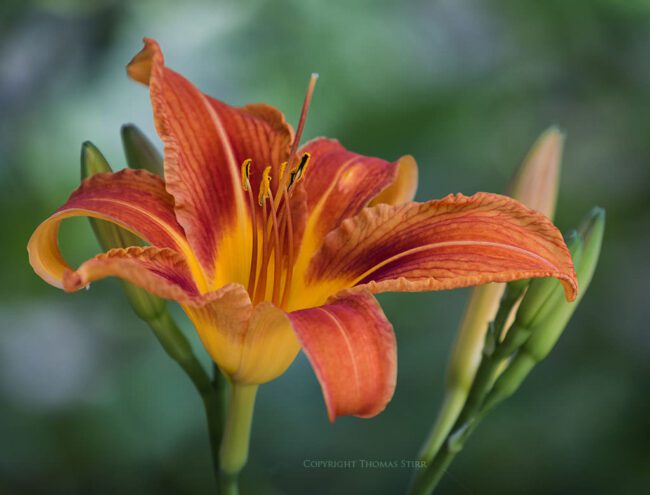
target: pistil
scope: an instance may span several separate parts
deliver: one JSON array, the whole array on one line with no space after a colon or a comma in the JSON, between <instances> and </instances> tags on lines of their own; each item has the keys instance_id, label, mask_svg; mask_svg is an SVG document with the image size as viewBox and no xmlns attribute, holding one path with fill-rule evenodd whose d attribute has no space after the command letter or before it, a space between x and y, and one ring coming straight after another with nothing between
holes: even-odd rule
<instances>
[{"instance_id":1,"label":"pistil","mask_svg":"<svg viewBox=\"0 0 650 495\"><path fill-rule=\"evenodd\" d=\"M298 149L318 75L313 73L310 78L306 95L304 100L296 133L287 161L280 164L278 182L275 196L270 186L271 180L271 166L266 166L261 180L256 206L250 184L251 159L244 160L241 167L242 185L248 196L252 219L252 248L248 286L248 292L255 305L266 298L267 291L269 264L272 254L274 262L271 299L274 304L285 307L287 303L293 276L294 254L294 233L290 201L293 189L304 177L311 157L309 153L304 153L296 166L292 167ZM261 219L256 211L261 206Z\"/></svg>"},{"instance_id":2,"label":"pistil","mask_svg":"<svg viewBox=\"0 0 650 495\"><path fill-rule=\"evenodd\" d=\"M317 73L312 73L309 81L307 90L301 111L299 123L296 132L289 155L287 162L289 164L280 178L278 190L278 194L275 199L275 206L277 208L284 195L285 191L288 191L287 183L288 184L291 167L299 145L306 120L307 115L317 80L319 76Z\"/></svg>"},{"instance_id":3,"label":"pistil","mask_svg":"<svg viewBox=\"0 0 650 495\"><path fill-rule=\"evenodd\" d=\"M258 239L257 216L254 198L253 197L250 181L250 172L252 160L247 158L242 164L242 188L247 194L252 217L252 246L249 279L247 289L248 293L252 294L255 287L255 282L257 271L258 247Z\"/></svg>"}]
</instances>

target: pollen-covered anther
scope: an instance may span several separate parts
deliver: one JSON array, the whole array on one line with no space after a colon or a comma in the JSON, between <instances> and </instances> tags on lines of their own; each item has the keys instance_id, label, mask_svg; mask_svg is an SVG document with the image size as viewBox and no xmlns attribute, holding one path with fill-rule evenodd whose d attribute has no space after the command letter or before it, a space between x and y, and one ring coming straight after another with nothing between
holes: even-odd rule
<instances>
[{"instance_id":1,"label":"pollen-covered anther","mask_svg":"<svg viewBox=\"0 0 650 495\"><path fill-rule=\"evenodd\" d=\"M270 189L270 185L272 178L270 174L271 170L271 166L267 166L264 170L260 184L258 198L258 203L261 207L263 205L265 200L269 197Z\"/></svg>"},{"instance_id":2,"label":"pollen-covered anther","mask_svg":"<svg viewBox=\"0 0 650 495\"><path fill-rule=\"evenodd\" d=\"M291 188L293 184L301 181L304 177L308 166L310 161L311 155L310 153L304 153L301 158L299 163L294 170L291 171L289 186L287 187Z\"/></svg>"},{"instance_id":3,"label":"pollen-covered anther","mask_svg":"<svg viewBox=\"0 0 650 495\"><path fill-rule=\"evenodd\" d=\"M242 187L244 191L248 191L250 183L250 173L251 169L252 159L245 159L241 166L241 175Z\"/></svg>"}]
</instances>

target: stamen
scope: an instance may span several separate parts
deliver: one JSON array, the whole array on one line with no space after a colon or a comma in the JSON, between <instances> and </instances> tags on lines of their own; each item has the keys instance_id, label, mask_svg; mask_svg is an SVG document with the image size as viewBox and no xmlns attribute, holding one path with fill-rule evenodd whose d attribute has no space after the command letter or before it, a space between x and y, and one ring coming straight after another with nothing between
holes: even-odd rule
<instances>
[{"instance_id":1,"label":"stamen","mask_svg":"<svg viewBox=\"0 0 650 495\"><path fill-rule=\"evenodd\" d=\"M251 271L249 276L248 291L255 305L266 297L269 262L272 254L274 255L274 266L272 296L272 302L284 307L289 297L293 273L294 258L293 229L290 205L290 188L304 178L311 157L309 153L304 153L296 167L291 167L298 149L318 75L313 73L310 78L299 121L287 161L280 164L279 171L279 182L275 197L270 186L271 180L271 167L267 166L263 172L259 187L257 202L262 209L262 217L259 222L262 233L258 232L258 220L250 183L251 160L247 159L242 163L241 170L242 187L248 194L253 217L253 252L251 258ZM289 253L285 253L285 243ZM286 271L283 284L283 271ZM285 203L280 207L283 198ZM267 208L267 198L270 202Z\"/></svg>"},{"instance_id":2,"label":"stamen","mask_svg":"<svg viewBox=\"0 0 650 495\"><path fill-rule=\"evenodd\" d=\"M270 189L271 175L270 177L271 167L267 166L264 170L262 178L260 185L258 197L258 205L263 206L265 199L269 197Z\"/></svg>"},{"instance_id":3,"label":"stamen","mask_svg":"<svg viewBox=\"0 0 650 495\"><path fill-rule=\"evenodd\" d=\"M262 213L262 218L261 222L262 228L262 237L261 241L262 249L261 258L260 273L253 296L253 301L255 304L259 302L264 298L266 290L267 268L269 255L267 230L268 218L266 202L265 197L261 199Z\"/></svg>"},{"instance_id":4,"label":"stamen","mask_svg":"<svg viewBox=\"0 0 650 495\"><path fill-rule=\"evenodd\" d=\"M275 253L274 254L274 274L273 287L272 302L277 305L281 279L282 261L282 252L278 228L277 212L274 204L272 192L269 189L269 204L271 212L271 221L273 229ZM269 257L270 259L270 252Z\"/></svg>"},{"instance_id":5,"label":"stamen","mask_svg":"<svg viewBox=\"0 0 650 495\"><path fill-rule=\"evenodd\" d=\"M250 186L249 180L250 174L251 169L252 159L249 158L244 161L241 166L241 173L242 187L244 191L248 191Z\"/></svg>"},{"instance_id":6,"label":"stamen","mask_svg":"<svg viewBox=\"0 0 650 495\"><path fill-rule=\"evenodd\" d=\"M244 190L248 191L249 205L252 215L252 247L249 278L248 285L248 290L249 294L252 294L257 274L258 248L258 231L256 207L250 185L250 182L247 181L248 188Z\"/></svg>"},{"instance_id":7,"label":"stamen","mask_svg":"<svg viewBox=\"0 0 650 495\"><path fill-rule=\"evenodd\" d=\"M243 190L247 193L252 219L252 247L250 263L250 269L248 285L248 291L250 295L255 286L255 281L257 274L258 250L258 237L257 216L256 209L250 182L250 175L252 160L247 158L241 165L242 185Z\"/></svg>"},{"instance_id":8,"label":"stamen","mask_svg":"<svg viewBox=\"0 0 650 495\"><path fill-rule=\"evenodd\" d=\"M299 164L291 173L290 181L288 187L289 190L294 183L300 182L303 178L310 161L311 154L307 152L302 155L301 160Z\"/></svg>"},{"instance_id":9,"label":"stamen","mask_svg":"<svg viewBox=\"0 0 650 495\"><path fill-rule=\"evenodd\" d=\"M283 224L283 239L284 237L284 225L286 225L287 234L288 252L286 268L286 275L282 299L280 305L281 308L285 308L290 292L292 280L294 261L293 230L292 219L290 207L289 195L287 193L285 197L284 208L284 215L285 221Z\"/></svg>"}]
</instances>

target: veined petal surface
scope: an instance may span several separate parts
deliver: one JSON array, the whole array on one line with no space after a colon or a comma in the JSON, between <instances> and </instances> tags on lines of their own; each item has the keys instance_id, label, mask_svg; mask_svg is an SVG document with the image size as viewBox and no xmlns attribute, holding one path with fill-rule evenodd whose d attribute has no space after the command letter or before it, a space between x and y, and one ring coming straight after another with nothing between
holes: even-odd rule
<instances>
[{"instance_id":1,"label":"veined petal surface","mask_svg":"<svg viewBox=\"0 0 650 495\"><path fill-rule=\"evenodd\" d=\"M85 262L76 271L65 271L63 278L63 288L67 291L76 291L97 280L112 276L125 280L157 296L182 302L191 300L200 296L189 268L183 256L171 249L151 247L141 247L117 248L96 256Z\"/></svg>"},{"instance_id":2,"label":"veined petal surface","mask_svg":"<svg viewBox=\"0 0 650 495\"><path fill-rule=\"evenodd\" d=\"M322 388L330 420L334 421L338 416L351 415L362 417L372 417L381 412L392 397L395 388L397 368L396 343L392 327L386 318L374 296L364 291L335 299L322 306L293 312L288 314L305 353L310 361Z\"/></svg>"},{"instance_id":3,"label":"veined petal surface","mask_svg":"<svg viewBox=\"0 0 650 495\"><path fill-rule=\"evenodd\" d=\"M328 235L323 246L312 260L301 291L311 298L306 304L318 304L330 294L347 287L365 288L373 292L440 290L535 277L556 277L563 283L568 300L574 300L577 290L577 283L571 258L560 232L546 217L505 196L480 193L473 196L451 195L441 200L395 206L381 205L365 209L361 214L344 222L339 228Z\"/></svg>"},{"instance_id":4,"label":"veined petal surface","mask_svg":"<svg viewBox=\"0 0 650 495\"><path fill-rule=\"evenodd\" d=\"M159 248L168 248L183 254L190 268L196 274L199 285L201 280L200 270L193 257L182 228L176 220L173 208L173 198L166 192L162 179L146 171L125 169L116 173L97 174L82 182L81 186L73 192L67 201L51 216L37 227L28 244L30 262L36 273L49 283L62 289L63 274L70 269L59 250L58 233L60 224L64 219L76 216L94 217L114 223L134 233L150 244Z\"/></svg>"},{"instance_id":5,"label":"veined petal surface","mask_svg":"<svg viewBox=\"0 0 650 495\"><path fill-rule=\"evenodd\" d=\"M165 145L164 167L166 187L175 199L176 214L212 288L216 288L230 282L246 282L250 265L249 260L241 257L241 252L250 252L252 229L249 207L243 191L240 173L241 162L249 158L253 159L252 184L257 184L264 166L270 165L277 169L288 153L292 138L292 132L281 113L270 106L258 104L238 109L204 95L186 78L165 66L160 46L153 40L145 38L145 48L129 63L128 72L132 78L149 86L157 130Z\"/></svg>"}]
</instances>

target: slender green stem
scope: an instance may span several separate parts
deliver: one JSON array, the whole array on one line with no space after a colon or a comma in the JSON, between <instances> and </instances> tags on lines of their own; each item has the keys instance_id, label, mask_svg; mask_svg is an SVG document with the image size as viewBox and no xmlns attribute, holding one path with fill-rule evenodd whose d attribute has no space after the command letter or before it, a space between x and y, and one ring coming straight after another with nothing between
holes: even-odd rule
<instances>
[{"instance_id":1,"label":"slender green stem","mask_svg":"<svg viewBox=\"0 0 650 495\"><path fill-rule=\"evenodd\" d=\"M487 333L482 357L467 398L451 429L442 441L438 437L435 429L425 444L422 457L428 464L425 469L416 474L410 491L411 495L427 495L432 493L456 455L462 450L463 446L482 418L482 406L496 381L501 370L501 365L516 349L517 339L504 338L505 328L509 315L526 287L522 285L509 285L504 294L496 316ZM435 442L435 450L431 448L431 437ZM443 404L443 412L448 405Z\"/></svg>"},{"instance_id":2,"label":"slender green stem","mask_svg":"<svg viewBox=\"0 0 650 495\"><path fill-rule=\"evenodd\" d=\"M433 459L436 453L440 448L463 408L466 398L467 400L468 391L458 388L449 388L446 393L444 400L437 417L428 437L423 446L418 457L422 461L429 462Z\"/></svg>"},{"instance_id":3,"label":"slender green stem","mask_svg":"<svg viewBox=\"0 0 650 495\"><path fill-rule=\"evenodd\" d=\"M212 381L194 354L188 341L166 309L155 318L144 319L157 337L166 353L179 364L186 373L199 393L203 402L206 416L213 468L217 484L220 485L220 468L219 451L224 431L226 395L227 391L227 382L225 378L215 365Z\"/></svg>"},{"instance_id":4,"label":"slender green stem","mask_svg":"<svg viewBox=\"0 0 650 495\"><path fill-rule=\"evenodd\" d=\"M203 400L207 423L213 470L218 489L221 484L220 477L220 460L219 455L221 442L223 438L225 419L228 384L226 378L215 365L211 387L208 393L200 393Z\"/></svg>"},{"instance_id":5,"label":"slender green stem","mask_svg":"<svg viewBox=\"0 0 650 495\"><path fill-rule=\"evenodd\" d=\"M156 318L145 320L151 328L161 344L166 353L180 365L189 377L196 388L202 396L211 393L213 389L211 380L194 354L188 341L167 310L166 310Z\"/></svg>"},{"instance_id":6,"label":"slender green stem","mask_svg":"<svg viewBox=\"0 0 650 495\"><path fill-rule=\"evenodd\" d=\"M480 405L487 395L498 373L501 360L492 355L483 358L477 372L475 380L467 400L450 433L442 444L425 469L417 473L411 487L410 495L427 495L431 494L444 475L447 469L456 456L462 449L466 440L476 427L482 418L480 414Z\"/></svg>"},{"instance_id":7,"label":"slender green stem","mask_svg":"<svg viewBox=\"0 0 650 495\"><path fill-rule=\"evenodd\" d=\"M410 493L414 495L427 494L431 493L440 481L451 463L455 457L456 453L443 446L438 452L434 459L420 475L416 476L415 480L412 485Z\"/></svg>"},{"instance_id":8,"label":"slender green stem","mask_svg":"<svg viewBox=\"0 0 650 495\"><path fill-rule=\"evenodd\" d=\"M245 385L233 383L230 389L230 397L224 432L220 450L220 477L221 495L238 495L238 477L240 472L246 464L250 440L250 435L255 399L258 387L257 385Z\"/></svg>"}]
</instances>

